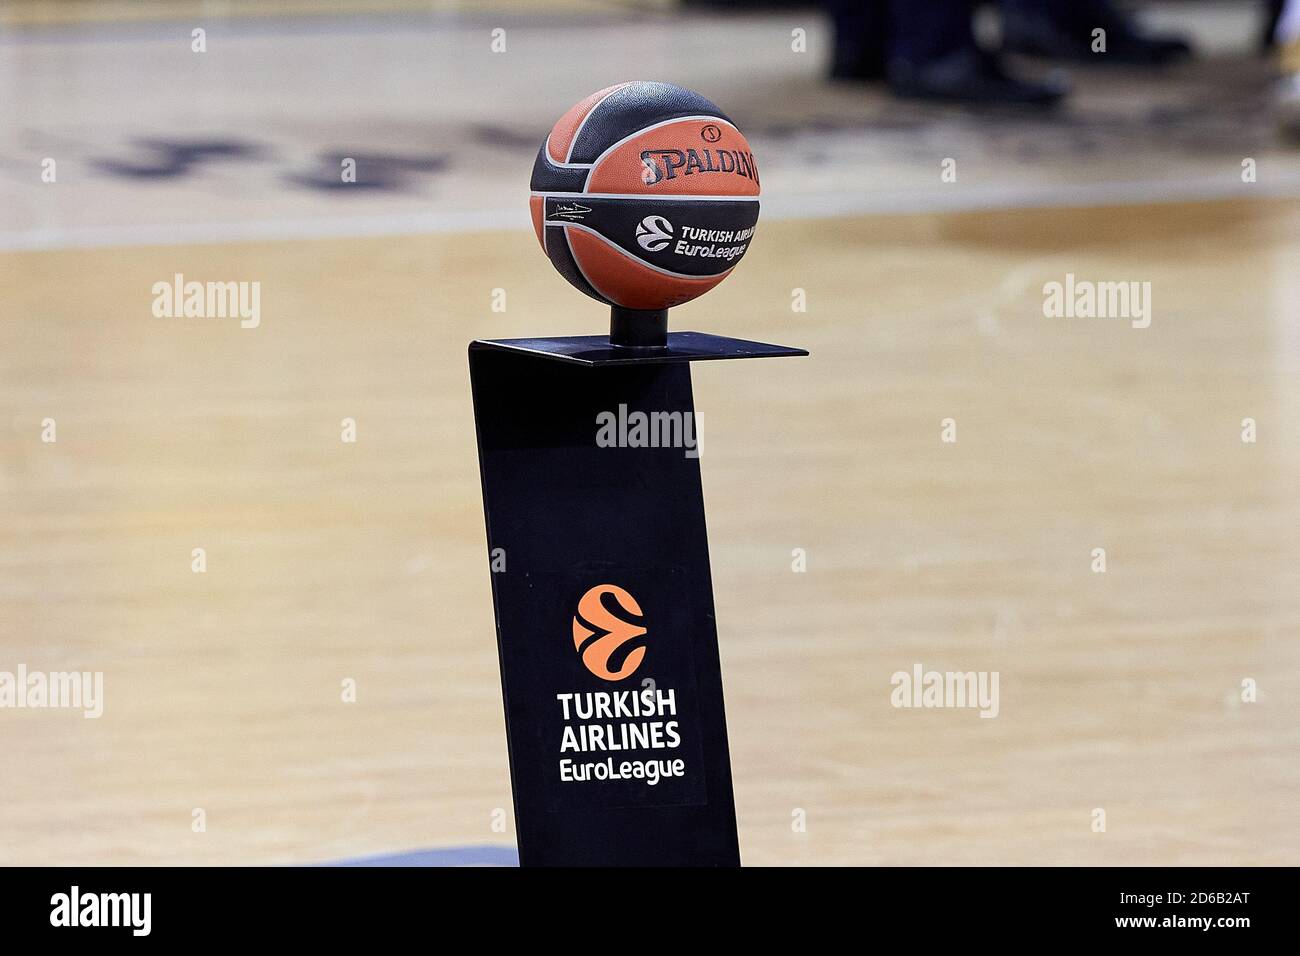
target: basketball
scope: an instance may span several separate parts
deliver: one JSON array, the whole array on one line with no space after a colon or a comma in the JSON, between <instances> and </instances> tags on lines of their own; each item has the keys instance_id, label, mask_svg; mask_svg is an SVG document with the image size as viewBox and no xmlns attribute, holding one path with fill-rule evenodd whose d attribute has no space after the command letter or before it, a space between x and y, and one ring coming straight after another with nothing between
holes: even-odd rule
<instances>
[{"instance_id":1,"label":"basketball","mask_svg":"<svg viewBox=\"0 0 1300 956\"><path fill-rule=\"evenodd\" d=\"M539 241L556 269L576 288L605 304L638 310L661 310L687 302L712 289L732 271L747 249L759 214L760 181L757 166L746 138L717 106L696 92L661 82L626 82L591 94L566 112L554 126L538 153L531 180L530 212Z\"/></svg>"}]
</instances>

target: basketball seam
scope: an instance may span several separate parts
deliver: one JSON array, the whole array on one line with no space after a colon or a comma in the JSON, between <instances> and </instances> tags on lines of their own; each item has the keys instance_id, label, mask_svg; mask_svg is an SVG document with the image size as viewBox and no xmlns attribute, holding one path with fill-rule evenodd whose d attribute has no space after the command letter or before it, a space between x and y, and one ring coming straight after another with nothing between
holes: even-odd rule
<instances>
[{"instance_id":1,"label":"basketball seam","mask_svg":"<svg viewBox=\"0 0 1300 956\"><path fill-rule=\"evenodd\" d=\"M666 276L679 279L701 281L720 279L734 269L736 264L734 263L721 272L707 276L692 275L674 272L655 265L630 252L590 227L575 223L564 223L563 227L565 231L566 242L581 272L582 267L568 240L568 228L575 228L594 236L633 262ZM597 288L584 271L583 275L592 286ZM561 225L549 223L547 225Z\"/></svg>"},{"instance_id":2,"label":"basketball seam","mask_svg":"<svg viewBox=\"0 0 1300 956\"><path fill-rule=\"evenodd\" d=\"M579 258L574 251L570 242L567 228L563 228L563 232L565 239L565 243L571 258L580 274L590 287L601 296L604 301L611 304L617 302L595 283L586 273Z\"/></svg>"},{"instance_id":3,"label":"basketball seam","mask_svg":"<svg viewBox=\"0 0 1300 956\"><path fill-rule=\"evenodd\" d=\"M564 159L564 165L570 165L574 148L583 129L590 118L611 95L633 84L629 81L618 85L613 88L586 112L575 129Z\"/></svg>"},{"instance_id":4,"label":"basketball seam","mask_svg":"<svg viewBox=\"0 0 1300 956\"><path fill-rule=\"evenodd\" d=\"M556 162L549 153L549 133L544 148L544 153L546 161L552 168L563 169L589 169L592 164L584 163Z\"/></svg>"}]
</instances>

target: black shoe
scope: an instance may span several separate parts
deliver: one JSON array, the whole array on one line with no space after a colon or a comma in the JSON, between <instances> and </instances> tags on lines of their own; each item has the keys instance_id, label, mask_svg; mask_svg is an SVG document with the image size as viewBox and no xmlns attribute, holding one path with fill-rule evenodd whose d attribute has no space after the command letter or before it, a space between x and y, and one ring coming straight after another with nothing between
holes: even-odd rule
<instances>
[{"instance_id":1,"label":"black shoe","mask_svg":"<svg viewBox=\"0 0 1300 956\"><path fill-rule=\"evenodd\" d=\"M1047 107L1055 105L1069 90L1063 85L1049 82L1040 83L1021 81L1010 76L1003 70L997 57L977 49L965 49L937 60L918 65L897 60L889 65L889 83L895 94L904 97L977 104L999 104Z\"/></svg>"},{"instance_id":2,"label":"black shoe","mask_svg":"<svg viewBox=\"0 0 1300 956\"><path fill-rule=\"evenodd\" d=\"M1078 62L1108 63L1119 65L1162 65L1191 55L1191 45L1179 36L1149 36L1142 33L1122 15L1112 10L1104 10L1091 22L1076 16L1067 22L1045 13L1017 13L1003 18L1002 48L1006 52ZM1105 50L1094 50L1095 39L1092 32L1097 29L1104 30Z\"/></svg>"},{"instance_id":3,"label":"black shoe","mask_svg":"<svg viewBox=\"0 0 1300 956\"><path fill-rule=\"evenodd\" d=\"M872 81L885 79L888 41L892 31L888 3L866 3L861 0L832 0L827 4L833 27L833 49L830 75L833 80Z\"/></svg>"},{"instance_id":4,"label":"black shoe","mask_svg":"<svg viewBox=\"0 0 1300 956\"><path fill-rule=\"evenodd\" d=\"M885 80L886 72L884 57L843 57L837 56L832 62L830 70L830 79L837 80L867 82Z\"/></svg>"}]
</instances>

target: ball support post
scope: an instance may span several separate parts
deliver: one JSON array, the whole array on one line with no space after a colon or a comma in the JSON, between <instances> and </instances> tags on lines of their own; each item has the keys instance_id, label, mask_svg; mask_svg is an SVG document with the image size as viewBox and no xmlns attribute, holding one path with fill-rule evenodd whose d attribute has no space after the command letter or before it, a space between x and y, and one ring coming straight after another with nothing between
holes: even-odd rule
<instances>
[{"instance_id":1,"label":"ball support post","mask_svg":"<svg viewBox=\"0 0 1300 956\"><path fill-rule=\"evenodd\" d=\"M611 313L609 341L612 346L628 348L663 348L667 346L667 309L659 310L638 310L628 309L618 306L611 306Z\"/></svg>"},{"instance_id":2,"label":"ball support post","mask_svg":"<svg viewBox=\"0 0 1300 956\"><path fill-rule=\"evenodd\" d=\"M736 866L740 863L699 462L693 447L601 447L598 417L659 413L693 427L694 411L689 362L807 355L804 350L694 332L667 332L667 313L613 309L610 335L473 341L469 359L520 865L671 865ZM617 680L591 670L577 647L580 637L631 628L627 648L645 647L639 665ZM581 597L604 584L620 589L641 613L604 596L605 622L579 620ZM628 655L615 651L608 665L616 672L627 670Z\"/></svg>"}]
</instances>

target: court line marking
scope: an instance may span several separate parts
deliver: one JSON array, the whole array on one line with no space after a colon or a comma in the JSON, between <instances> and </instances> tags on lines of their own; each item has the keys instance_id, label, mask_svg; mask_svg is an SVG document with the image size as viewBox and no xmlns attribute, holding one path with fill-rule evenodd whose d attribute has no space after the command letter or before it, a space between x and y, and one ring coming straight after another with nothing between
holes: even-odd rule
<instances>
[{"instance_id":1,"label":"court line marking","mask_svg":"<svg viewBox=\"0 0 1300 956\"><path fill-rule=\"evenodd\" d=\"M419 33L438 34L454 31L473 33L497 27L512 27L568 33L634 26L675 23L673 16L651 9L629 12L612 8L579 16L575 7L548 13L541 8L520 10L503 8L498 12L427 8L349 13L326 11L318 13L226 15L201 17L178 12L157 18L135 18L124 20L75 20L35 23L6 22L0 15L0 47L48 43L115 43L152 42L169 37L177 25L204 25L210 32L232 37L342 36L384 33ZM714 23L726 21L715 16Z\"/></svg>"},{"instance_id":2,"label":"court line marking","mask_svg":"<svg viewBox=\"0 0 1300 956\"><path fill-rule=\"evenodd\" d=\"M1300 173L1274 175L1266 182L1242 183L1222 174L1174 181L1161 179L1089 184L1005 185L964 187L960 194L929 188L912 192L900 191L862 196L840 193L804 195L770 193L764 197L763 222L790 220L829 219L874 215L1138 205L1231 199L1300 199ZM84 248L379 237L533 229L527 203L515 207L460 211L387 214L371 216L330 216L227 222L48 227L0 231L0 251L30 251Z\"/></svg>"}]
</instances>

